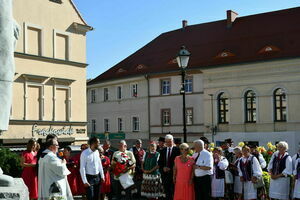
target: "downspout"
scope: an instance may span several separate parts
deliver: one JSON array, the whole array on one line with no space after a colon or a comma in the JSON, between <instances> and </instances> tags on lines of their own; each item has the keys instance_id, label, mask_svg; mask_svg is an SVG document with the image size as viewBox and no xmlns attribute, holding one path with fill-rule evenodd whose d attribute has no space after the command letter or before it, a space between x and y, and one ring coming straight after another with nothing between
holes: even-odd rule
<instances>
[{"instance_id":1,"label":"downspout","mask_svg":"<svg viewBox=\"0 0 300 200\"><path fill-rule=\"evenodd\" d=\"M151 129L150 122L151 122L150 117L150 86L149 79L149 75L145 74L147 75L144 76L147 81L147 101L148 117L148 134L149 132L148 137L149 141L151 141L151 137L150 130Z\"/></svg>"}]
</instances>

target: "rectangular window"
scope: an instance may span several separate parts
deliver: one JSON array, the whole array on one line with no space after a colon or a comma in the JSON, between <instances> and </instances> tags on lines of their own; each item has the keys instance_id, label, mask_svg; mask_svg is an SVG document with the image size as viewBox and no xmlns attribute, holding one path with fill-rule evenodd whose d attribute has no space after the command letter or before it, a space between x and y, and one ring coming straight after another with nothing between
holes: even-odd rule
<instances>
[{"instance_id":1,"label":"rectangular window","mask_svg":"<svg viewBox=\"0 0 300 200\"><path fill-rule=\"evenodd\" d=\"M91 90L91 103L95 103L96 101L96 92L93 88L93 90Z\"/></svg>"},{"instance_id":2,"label":"rectangular window","mask_svg":"<svg viewBox=\"0 0 300 200\"><path fill-rule=\"evenodd\" d=\"M108 88L104 88L103 91L103 93L104 101L108 101L109 99L109 93Z\"/></svg>"},{"instance_id":3,"label":"rectangular window","mask_svg":"<svg viewBox=\"0 0 300 200\"><path fill-rule=\"evenodd\" d=\"M123 119L122 118L118 118L117 122L118 120L118 132L122 132L123 130Z\"/></svg>"},{"instance_id":4,"label":"rectangular window","mask_svg":"<svg viewBox=\"0 0 300 200\"><path fill-rule=\"evenodd\" d=\"M104 119L104 132L110 132L110 128L109 119Z\"/></svg>"},{"instance_id":5,"label":"rectangular window","mask_svg":"<svg viewBox=\"0 0 300 200\"><path fill-rule=\"evenodd\" d=\"M122 86L117 86L117 98L118 100L122 99Z\"/></svg>"},{"instance_id":6,"label":"rectangular window","mask_svg":"<svg viewBox=\"0 0 300 200\"><path fill-rule=\"evenodd\" d=\"M193 91L193 79L191 78L186 78L185 81L185 92L188 93L192 93Z\"/></svg>"},{"instance_id":7,"label":"rectangular window","mask_svg":"<svg viewBox=\"0 0 300 200\"><path fill-rule=\"evenodd\" d=\"M138 85L136 84L132 84L131 87L131 96L133 97L137 97L138 93Z\"/></svg>"},{"instance_id":8,"label":"rectangular window","mask_svg":"<svg viewBox=\"0 0 300 200\"><path fill-rule=\"evenodd\" d=\"M133 125L132 129L135 133L136 132L140 130L140 126L139 117L132 117L132 127Z\"/></svg>"},{"instance_id":9,"label":"rectangular window","mask_svg":"<svg viewBox=\"0 0 300 200\"><path fill-rule=\"evenodd\" d=\"M27 45L26 49L28 54L37 55L41 56L42 54L42 30L37 28L29 27L27 27Z\"/></svg>"},{"instance_id":10,"label":"rectangular window","mask_svg":"<svg viewBox=\"0 0 300 200\"><path fill-rule=\"evenodd\" d=\"M69 60L69 36L65 34L60 33L56 33L55 36L55 58L63 60Z\"/></svg>"},{"instance_id":11,"label":"rectangular window","mask_svg":"<svg viewBox=\"0 0 300 200\"><path fill-rule=\"evenodd\" d=\"M186 111L186 124L188 125L192 125L193 123L193 109L191 108L187 108Z\"/></svg>"},{"instance_id":12,"label":"rectangular window","mask_svg":"<svg viewBox=\"0 0 300 200\"><path fill-rule=\"evenodd\" d=\"M163 109L161 113L162 114L161 119L162 117L162 125L165 126L169 126L171 121L170 109Z\"/></svg>"},{"instance_id":13,"label":"rectangular window","mask_svg":"<svg viewBox=\"0 0 300 200\"><path fill-rule=\"evenodd\" d=\"M170 88L171 90L170 86L171 88L170 81L169 79L164 79L166 80L161 80L161 94L164 95L169 95L170 93Z\"/></svg>"},{"instance_id":14,"label":"rectangular window","mask_svg":"<svg viewBox=\"0 0 300 200\"><path fill-rule=\"evenodd\" d=\"M92 133L95 133L96 131L96 121L97 120L93 119L91 125Z\"/></svg>"}]
</instances>

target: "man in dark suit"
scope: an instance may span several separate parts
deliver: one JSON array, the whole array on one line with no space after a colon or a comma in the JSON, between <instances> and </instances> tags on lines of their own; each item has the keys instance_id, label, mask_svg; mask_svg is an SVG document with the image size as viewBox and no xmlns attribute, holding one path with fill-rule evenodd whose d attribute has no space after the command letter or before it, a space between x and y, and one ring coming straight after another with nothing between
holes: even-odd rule
<instances>
[{"instance_id":1,"label":"man in dark suit","mask_svg":"<svg viewBox=\"0 0 300 200\"><path fill-rule=\"evenodd\" d=\"M176 157L180 155L180 151L174 144L173 136L169 134L165 136L165 145L166 147L162 150L160 155L159 162L160 171L162 176L162 180L164 188L166 195L166 200L173 200L174 192L173 173L174 161Z\"/></svg>"}]
</instances>

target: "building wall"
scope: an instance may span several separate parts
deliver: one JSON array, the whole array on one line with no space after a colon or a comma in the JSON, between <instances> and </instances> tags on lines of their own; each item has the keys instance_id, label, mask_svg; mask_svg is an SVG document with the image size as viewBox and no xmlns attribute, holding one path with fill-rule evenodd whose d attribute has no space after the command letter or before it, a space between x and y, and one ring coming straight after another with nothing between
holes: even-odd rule
<instances>
[{"instance_id":1,"label":"building wall","mask_svg":"<svg viewBox=\"0 0 300 200\"><path fill-rule=\"evenodd\" d=\"M282 140L287 140L291 146L291 151L294 152L300 141L300 105L299 101L300 95L300 72L299 67L300 59L287 59L265 62L260 62L233 66L221 67L203 70L204 78L204 101L205 123L207 127L211 127L211 100L209 94L213 94L214 118L214 123L219 127L215 139L221 141L226 137L236 138L236 142L240 140L249 141L259 141L261 145L265 145L268 141L275 142ZM286 91L287 105L287 122L274 122L274 113L273 94L276 88L282 88ZM245 123L245 114L244 95L246 91L251 89L256 93L257 99L257 123ZM220 92L225 92L229 98L229 124L218 124L217 111L217 97ZM206 131L207 135L211 136L209 128Z\"/></svg>"},{"instance_id":2,"label":"building wall","mask_svg":"<svg viewBox=\"0 0 300 200\"><path fill-rule=\"evenodd\" d=\"M15 53L16 72L13 87L13 102L9 130L0 136L0 139L22 139L26 140L31 137L42 138L46 136L44 133L36 131L36 129L61 130L61 134L58 138L75 138L76 141L86 141L86 125L87 118L86 109L86 38L85 33L77 31L72 27L73 22L84 24L69 0L63 0L62 4L55 3L48 0L44 1L34 0L14 0L14 17L20 26L20 34ZM72 136L67 131L62 131L62 129L72 128Z\"/></svg>"}]
</instances>

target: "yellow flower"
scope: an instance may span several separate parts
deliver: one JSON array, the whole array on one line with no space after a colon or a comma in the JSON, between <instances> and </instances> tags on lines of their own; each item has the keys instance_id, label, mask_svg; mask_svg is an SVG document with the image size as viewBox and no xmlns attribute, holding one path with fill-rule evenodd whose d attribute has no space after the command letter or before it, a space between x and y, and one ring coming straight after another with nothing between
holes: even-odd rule
<instances>
[{"instance_id":1,"label":"yellow flower","mask_svg":"<svg viewBox=\"0 0 300 200\"><path fill-rule=\"evenodd\" d=\"M271 149L273 148L273 144L270 142L268 142L267 145L268 148Z\"/></svg>"},{"instance_id":2,"label":"yellow flower","mask_svg":"<svg viewBox=\"0 0 300 200\"><path fill-rule=\"evenodd\" d=\"M261 152L265 152L266 151L265 147L261 147Z\"/></svg>"},{"instance_id":3,"label":"yellow flower","mask_svg":"<svg viewBox=\"0 0 300 200\"><path fill-rule=\"evenodd\" d=\"M209 148L210 152L213 152L214 148Z\"/></svg>"},{"instance_id":4,"label":"yellow flower","mask_svg":"<svg viewBox=\"0 0 300 200\"><path fill-rule=\"evenodd\" d=\"M238 146L243 147L245 146L245 143L244 142L240 142L239 141Z\"/></svg>"},{"instance_id":5,"label":"yellow flower","mask_svg":"<svg viewBox=\"0 0 300 200\"><path fill-rule=\"evenodd\" d=\"M215 146L215 144L214 143L210 143L210 147L214 148Z\"/></svg>"}]
</instances>

